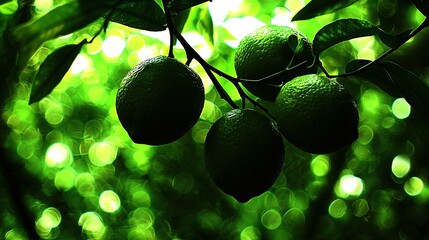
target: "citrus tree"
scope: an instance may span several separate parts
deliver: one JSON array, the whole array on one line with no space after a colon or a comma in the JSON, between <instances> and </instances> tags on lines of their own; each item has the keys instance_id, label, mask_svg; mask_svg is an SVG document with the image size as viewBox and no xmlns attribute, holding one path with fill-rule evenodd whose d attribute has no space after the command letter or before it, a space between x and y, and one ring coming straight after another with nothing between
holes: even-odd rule
<instances>
[{"instance_id":1,"label":"citrus tree","mask_svg":"<svg viewBox=\"0 0 429 240\"><path fill-rule=\"evenodd\" d=\"M369 1L350 0L272 1L244 0L229 1L223 0L96 0L90 1L0 0L0 45L2 122L1 129L1 219L0 234L6 239L370 239L422 239L428 236L428 204L429 198L427 157L429 106L427 35L429 3L423 0Z\"/></svg>"}]
</instances>

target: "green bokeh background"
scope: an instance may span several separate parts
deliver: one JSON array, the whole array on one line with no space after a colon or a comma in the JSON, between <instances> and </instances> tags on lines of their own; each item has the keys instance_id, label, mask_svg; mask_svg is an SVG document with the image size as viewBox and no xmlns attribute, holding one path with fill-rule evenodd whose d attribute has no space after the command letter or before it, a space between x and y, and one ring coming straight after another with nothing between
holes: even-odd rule
<instances>
[{"instance_id":1,"label":"green bokeh background","mask_svg":"<svg viewBox=\"0 0 429 240\"><path fill-rule=\"evenodd\" d=\"M142 60L154 56L168 54L168 32L151 32L141 31L113 23L92 43L85 46L62 81L51 94L39 102L29 105L28 100L31 88L30 80L38 66L53 50L66 44L78 43L85 38L91 38L104 21L100 20L81 30L47 43L43 46L24 71L2 113L2 118L11 130L4 144L15 151L12 157L22 168L17 173L19 181L12 182L0 175L0 239L27 239L25 227L20 222L10 194L11 189L17 189L34 219L34 225L41 239L239 239L243 240L270 239L296 239L308 232L316 239L428 239L429 168L428 162L429 128L428 121L411 109L405 100L391 97L370 83L354 78L339 79L355 98L360 116L359 139L341 154L323 155L308 154L286 143L285 165L278 179L269 191L243 204L224 194L213 184L206 171L203 156L204 139L210 127L220 116L231 108L216 92L202 67L193 61L190 66L199 73L205 83L206 101L201 118L189 133L174 143L157 147L134 144L120 124L115 111L115 96L119 83L130 69ZM395 33L418 26L425 18L406 0L359 1L353 5L337 12L306 21L290 22L291 17L309 1L295 0L216 0L193 7L182 33L195 49L211 64L229 74L234 75L233 58L238 41L248 32L264 24L276 24L292 26L300 30L312 40L320 28L336 19L351 18L365 19ZM373 36L342 43L324 52L321 58L327 70L332 74L342 73L347 62L355 58L374 59L388 49ZM428 38L429 33L426 29L388 58L412 70L429 84ZM41 15L64 1L41 0L36 2L33 15ZM235 101L240 102L239 96L232 84L219 77L219 80ZM177 44L174 53L180 61L186 61L185 51ZM334 179L331 170L334 165L341 167L339 179ZM13 2L0 6L1 13L7 13ZM269 109L269 103L260 102Z\"/></svg>"}]
</instances>

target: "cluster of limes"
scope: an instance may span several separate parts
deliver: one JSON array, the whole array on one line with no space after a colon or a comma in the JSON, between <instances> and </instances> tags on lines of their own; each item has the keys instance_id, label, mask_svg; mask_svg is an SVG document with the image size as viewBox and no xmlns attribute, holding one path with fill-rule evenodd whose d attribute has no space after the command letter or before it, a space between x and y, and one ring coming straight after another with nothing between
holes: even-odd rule
<instances>
[{"instance_id":1,"label":"cluster of limes","mask_svg":"<svg viewBox=\"0 0 429 240\"><path fill-rule=\"evenodd\" d=\"M316 74L317 69L313 63L312 45L304 35L290 27L269 25L258 29L241 40L235 56L235 66L237 75L245 88L252 94L265 100L274 102L274 119L251 109L235 109L228 112L215 122L208 132L205 143L205 158L207 169L215 184L224 192L232 196L239 202L244 202L268 190L276 180L282 168L285 151L283 138L304 151L317 154L334 152L352 143L357 137L358 113L353 99L343 86L336 81ZM204 91L201 79L191 68L175 59L163 55L143 61L131 70L121 83L117 92L116 106L119 119L132 140L136 143L159 145L170 143L182 137L198 120L204 104Z\"/></svg>"}]
</instances>

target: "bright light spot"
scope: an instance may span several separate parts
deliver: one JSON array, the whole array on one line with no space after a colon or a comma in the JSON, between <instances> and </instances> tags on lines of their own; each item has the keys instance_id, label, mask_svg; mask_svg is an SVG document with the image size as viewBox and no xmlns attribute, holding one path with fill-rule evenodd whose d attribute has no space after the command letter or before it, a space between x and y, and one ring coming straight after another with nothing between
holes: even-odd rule
<instances>
[{"instance_id":1,"label":"bright light spot","mask_svg":"<svg viewBox=\"0 0 429 240\"><path fill-rule=\"evenodd\" d=\"M44 210L39 219L35 222L37 232L41 237L45 239L49 239L52 233L52 229L58 227L61 221L61 213L55 208L50 207Z\"/></svg>"},{"instance_id":2,"label":"bright light spot","mask_svg":"<svg viewBox=\"0 0 429 240\"><path fill-rule=\"evenodd\" d=\"M236 39L237 40L227 40L224 42L235 49L238 45L240 40L250 33L258 28L267 25L255 17L244 17L242 18L231 18L224 22L223 27L229 31Z\"/></svg>"},{"instance_id":3,"label":"bright light spot","mask_svg":"<svg viewBox=\"0 0 429 240\"><path fill-rule=\"evenodd\" d=\"M275 15L271 20L271 24L274 25L286 25L290 27L297 28L295 23L291 21L291 20L294 15L294 13L288 9L283 7L277 7L274 9Z\"/></svg>"},{"instance_id":4,"label":"bright light spot","mask_svg":"<svg viewBox=\"0 0 429 240\"><path fill-rule=\"evenodd\" d=\"M408 103L404 98L399 98L395 100L392 105L392 111L395 116L399 119L404 119L408 117L410 115L411 111L411 107Z\"/></svg>"},{"instance_id":5,"label":"bright light spot","mask_svg":"<svg viewBox=\"0 0 429 240\"><path fill-rule=\"evenodd\" d=\"M416 177L413 177L407 181L404 185L404 189L407 194L411 196L415 196L419 195L422 191L424 187L424 183L423 182L420 178Z\"/></svg>"},{"instance_id":6,"label":"bright light spot","mask_svg":"<svg viewBox=\"0 0 429 240\"><path fill-rule=\"evenodd\" d=\"M92 164L96 166L101 167L111 164L116 159L117 155L117 147L108 142L98 142L100 143L95 143L90 147L89 152L89 158Z\"/></svg>"},{"instance_id":7,"label":"bright light spot","mask_svg":"<svg viewBox=\"0 0 429 240\"><path fill-rule=\"evenodd\" d=\"M64 169L56 173L54 183L57 188L58 189L66 191L70 189L74 186L74 183L76 178L76 174L75 170L71 168L72 169Z\"/></svg>"},{"instance_id":8,"label":"bright light spot","mask_svg":"<svg viewBox=\"0 0 429 240\"><path fill-rule=\"evenodd\" d=\"M340 186L342 190L345 194L353 196L357 196L361 195L362 192L364 187L363 188L363 183L362 179L359 178L352 175L346 175L340 178Z\"/></svg>"},{"instance_id":9,"label":"bright light spot","mask_svg":"<svg viewBox=\"0 0 429 240\"><path fill-rule=\"evenodd\" d=\"M71 73L74 74L78 74L82 72L84 70L89 67L91 62L90 61L85 55L81 54L79 54L74 61L70 69Z\"/></svg>"},{"instance_id":10,"label":"bright light spot","mask_svg":"<svg viewBox=\"0 0 429 240\"><path fill-rule=\"evenodd\" d=\"M145 48L141 48L138 53L138 57L140 58L140 61L142 61L152 57L159 54L156 48L150 47L143 47ZM131 67L133 67L132 65Z\"/></svg>"},{"instance_id":11,"label":"bright light spot","mask_svg":"<svg viewBox=\"0 0 429 240\"><path fill-rule=\"evenodd\" d=\"M117 212L121 205L121 202L119 196L114 192L110 190L107 190L102 193L99 198L99 204L102 210L109 213L112 213Z\"/></svg>"},{"instance_id":12,"label":"bright light spot","mask_svg":"<svg viewBox=\"0 0 429 240\"><path fill-rule=\"evenodd\" d=\"M183 34L184 37L188 42L200 55L203 59L207 59L211 56L212 52L212 48L209 45L205 40L204 36L196 32L188 32ZM183 49L183 47L178 41L177 47Z\"/></svg>"},{"instance_id":13,"label":"bright light spot","mask_svg":"<svg viewBox=\"0 0 429 240\"><path fill-rule=\"evenodd\" d=\"M43 228L50 229L57 227L60 224L61 220L61 213L55 208L51 207L44 210L40 218L37 220L36 225Z\"/></svg>"},{"instance_id":14,"label":"bright light spot","mask_svg":"<svg viewBox=\"0 0 429 240\"><path fill-rule=\"evenodd\" d=\"M274 230L278 228L281 224L282 222L282 218L280 214L276 210L272 209L271 209L267 211L261 216L261 222L263 226L270 230Z\"/></svg>"},{"instance_id":15,"label":"bright light spot","mask_svg":"<svg viewBox=\"0 0 429 240\"><path fill-rule=\"evenodd\" d=\"M242 0L229 0L227 1L216 1L210 2L209 7L210 14L214 25L217 26L222 24L228 15L229 10L235 11L239 9L242 2Z\"/></svg>"},{"instance_id":16,"label":"bright light spot","mask_svg":"<svg viewBox=\"0 0 429 240\"><path fill-rule=\"evenodd\" d=\"M34 4L36 11L38 14L46 12L53 8L53 0L35 0Z\"/></svg>"},{"instance_id":17,"label":"bright light spot","mask_svg":"<svg viewBox=\"0 0 429 240\"><path fill-rule=\"evenodd\" d=\"M93 212L86 212L79 217L78 223L82 228L83 232L87 234L88 238L93 239L102 239L106 231L106 228L103 223L101 218L97 213Z\"/></svg>"},{"instance_id":18,"label":"bright light spot","mask_svg":"<svg viewBox=\"0 0 429 240\"><path fill-rule=\"evenodd\" d=\"M328 210L330 215L335 218L340 218L344 216L346 214L347 210L347 206L344 200L340 199L335 199L330 205Z\"/></svg>"},{"instance_id":19,"label":"bright light spot","mask_svg":"<svg viewBox=\"0 0 429 240\"><path fill-rule=\"evenodd\" d=\"M317 155L311 162L311 169L314 175L318 176L319 177L325 176L329 171L330 169L330 160L328 156L324 155Z\"/></svg>"},{"instance_id":20,"label":"bright light spot","mask_svg":"<svg viewBox=\"0 0 429 240\"><path fill-rule=\"evenodd\" d=\"M55 143L48 148L45 158L45 162L47 166L51 167L62 168L70 164L73 160L73 156L72 156L70 148L66 145L62 143Z\"/></svg>"},{"instance_id":21,"label":"bright light spot","mask_svg":"<svg viewBox=\"0 0 429 240\"><path fill-rule=\"evenodd\" d=\"M398 155L393 159L391 167L392 172L396 177L401 178L405 177L409 172L411 167L410 160L408 156L402 155Z\"/></svg>"},{"instance_id":22,"label":"bright light spot","mask_svg":"<svg viewBox=\"0 0 429 240\"><path fill-rule=\"evenodd\" d=\"M358 58L360 59L375 60L376 56L376 54L373 49L369 48L363 48L359 50L358 54Z\"/></svg>"},{"instance_id":23,"label":"bright light spot","mask_svg":"<svg viewBox=\"0 0 429 240\"><path fill-rule=\"evenodd\" d=\"M253 226L249 226L242 230L240 234L240 240L256 240L260 239L261 235L259 229Z\"/></svg>"},{"instance_id":24,"label":"bright light spot","mask_svg":"<svg viewBox=\"0 0 429 240\"><path fill-rule=\"evenodd\" d=\"M108 36L104 41L102 45L102 50L104 54L105 55L110 58L115 58L119 56L120 56L126 45L126 43L123 38L122 38L118 36Z\"/></svg>"}]
</instances>

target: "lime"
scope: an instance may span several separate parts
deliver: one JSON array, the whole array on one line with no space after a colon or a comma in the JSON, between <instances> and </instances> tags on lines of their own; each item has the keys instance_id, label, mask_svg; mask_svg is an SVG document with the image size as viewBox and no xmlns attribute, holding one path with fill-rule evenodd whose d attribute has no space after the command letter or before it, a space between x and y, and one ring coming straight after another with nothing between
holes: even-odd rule
<instances>
[{"instance_id":1,"label":"lime","mask_svg":"<svg viewBox=\"0 0 429 240\"><path fill-rule=\"evenodd\" d=\"M295 29L286 26L266 25L252 32L241 40L236 51L234 60L235 68L238 77L244 79L253 80L243 82L244 87L250 92L261 99L274 102L282 84L298 76L306 74L315 73L317 70L316 66L312 66L314 61L314 57L312 51L312 46L307 37ZM269 76L287 69L291 69L275 76L262 81L255 81Z\"/></svg>"},{"instance_id":2,"label":"lime","mask_svg":"<svg viewBox=\"0 0 429 240\"><path fill-rule=\"evenodd\" d=\"M182 137L196 122L201 114L204 103L204 90L202 82L199 76L190 68L176 59L164 56L158 56L143 61L133 68L122 81L119 87L116 98L116 108L119 120L134 142L152 145L160 145L170 143Z\"/></svg>"},{"instance_id":3,"label":"lime","mask_svg":"<svg viewBox=\"0 0 429 240\"><path fill-rule=\"evenodd\" d=\"M294 78L283 86L275 102L275 111L274 116L277 122L279 128L284 137L291 143L305 151L312 153L329 153L340 149L350 144L358 138L358 126L359 118L355 103L346 89L336 81L323 76L314 74L310 74Z\"/></svg>"},{"instance_id":4,"label":"lime","mask_svg":"<svg viewBox=\"0 0 429 240\"><path fill-rule=\"evenodd\" d=\"M252 198L261 194L269 189L275 181L279 174L283 164L284 150L283 139L275 124L264 115L253 110L249 109L236 109L228 112L214 123L208 132L205 143L205 159L208 170L215 184L225 193L232 196L239 202L245 202Z\"/></svg>"}]
</instances>

